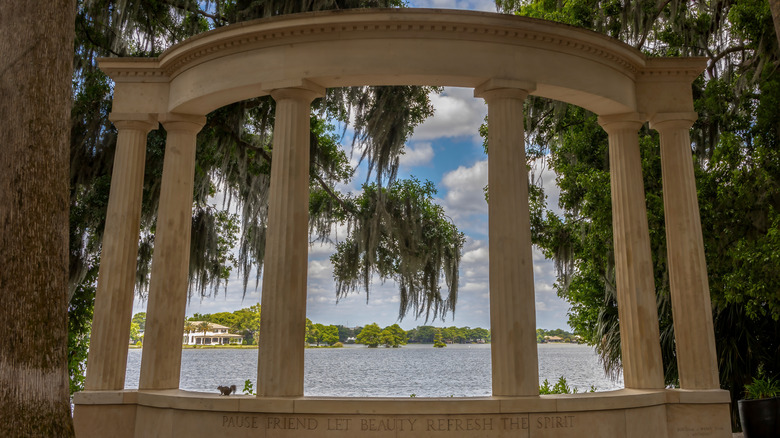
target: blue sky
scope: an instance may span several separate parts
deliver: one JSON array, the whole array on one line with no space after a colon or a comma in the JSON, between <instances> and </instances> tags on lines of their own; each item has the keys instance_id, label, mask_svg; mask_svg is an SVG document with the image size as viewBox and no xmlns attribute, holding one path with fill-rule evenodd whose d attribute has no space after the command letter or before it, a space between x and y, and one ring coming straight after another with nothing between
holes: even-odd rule
<instances>
[{"instance_id":1,"label":"blue sky","mask_svg":"<svg viewBox=\"0 0 780 438\"><path fill-rule=\"evenodd\" d=\"M478 131L488 110L483 100L474 98L472 88L445 88L441 94L430 96L436 113L418 127L407 145L399 170L399 178L414 176L421 180L430 180L437 186L439 203L444 206L446 213L467 236L461 264L457 311L442 321L428 322L434 325L482 327L489 328L488 274L487 204L484 199L483 188L487 183L487 160ZM330 257L334 246L314 244L309 250L307 316L314 322L355 326L376 322L383 327L397 322L407 330L425 322L409 316L398 322L398 296L396 284L376 282L372 287L368 304L364 293L355 294L336 302ZM555 280L555 270L552 262L544 258L538 249L533 249L537 326L546 329L567 328L567 304L557 297L552 286ZM194 297L187 307L187 314L232 311L260 302L261 291L249 290L242 301L242 282L234 276L229 283L226 294L220 293L217 297L201 299ZM493 0L416 0L409 3L413 7L423 7L495 11ZM542 173L550 207L557 205L557 190L553 175L549 171ZM351 185L338 187L342 191L356 192L366 177L364 166L359 168ZM145 303L136 300L133 312L145 311ZM333 234L335 238L346 235L343 229ZM345 140L347 152L351 142Z\"/></svg>"}]
</instances>

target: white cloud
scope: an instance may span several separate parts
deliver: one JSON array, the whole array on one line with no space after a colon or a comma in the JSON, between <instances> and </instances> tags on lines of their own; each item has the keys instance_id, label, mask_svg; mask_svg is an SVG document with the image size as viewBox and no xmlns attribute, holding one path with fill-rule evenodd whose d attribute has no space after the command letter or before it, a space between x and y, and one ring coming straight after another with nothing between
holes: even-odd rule
<instances>
[{"instance_id":1,"label":"white cloud","mask_svg":"<svg viewBox=\"0 0 780 438\"><path fill-rule=\"evenodd\" d=\"M450 138L472 136L477 142L481 143L478 130L487 112L487 107L482 99L473 98L473 88L461 88L445 87L443 93L430 95L431 102L435 109L435 115L428 119L415 129L412 140L428 140L440 138Z\"/></svg>"},{"instance_id":2,"label":"white cloud","mask_svg":"<svg viewBox=\"0 0 780 438\"><path fill-rule=\"evenodd\" d=\"M400 165L410 167L427 165L431 162L434 156L434 152L430 142L421 142L414 145L407 144L404 149L404 154L400 156Z\"/></svg>"},{"instance_id":3,"label":"white cloud","mask_svg":"<svg viewBox=\"0 0 780 438\"><path fill-rule=\"evenodd\" d=\"M463 263L478 263L482 264L487 265L488 261L488 251L486 247L481 247L473 250L467 251L463 253L462 260Z\"/></svg>"},{"instance_id":4,"label":"white cloud","mask_svg":"<svg viewBox=\"0 0 780 438\"><path fill-rule=\"evenodd\" d=\"M484 198L484 193L483 189L487 184L488 177L487 172L488 169L487 160L475 162L471 167L460 166L456 170L446 173L442 179L442 185L447 191L444 201L445 207L448 213L454 218L469 214L487 214L487 203Z\"/></svg>"},{"instance_id":5,"label":"white cloud","mask_svg":"<svg viewBox=\"0 0 780 438\"><path fill-rule=\"evenodd\" d=\"M328 256L335 252L335 246L333 243L327 242L322 243L318 242L309 246L308 252L309 258L313 257ZM331 235L330 237L334 242L338 232L339 231L339 227L335 227L337 228ZM346 236L346 227L343 227L344 232L340 235Z\"/></svg>"},{"instance_id":6,"label":"white cloud","mask_svg":"<svg viewBox=\"0 0 780 438\"><path fill-rule=\"evenodd\" d=\"M308 267L308 280L317 280L319 281L332 279L332 265L328 259L323 260L310 260Z\"/></svg>"}]
</instances>

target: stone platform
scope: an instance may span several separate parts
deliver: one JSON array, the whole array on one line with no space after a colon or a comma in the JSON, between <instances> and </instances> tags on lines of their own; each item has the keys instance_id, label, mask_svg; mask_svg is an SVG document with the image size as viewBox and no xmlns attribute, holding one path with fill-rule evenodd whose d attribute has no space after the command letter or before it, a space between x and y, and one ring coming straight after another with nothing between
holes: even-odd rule
<instances>
[{"instance_id":1,"label":"stone platform","mask_svg":"<svg viewBox=\"0 0 780 438\"><path fill-rule=\"evenodd\" d=\"M77 394L74 399L76 433L79 438L102 437L120 438L145 437L366 437L529 437L588 437L687 438L698 437L731 438L728 392L717 390L696 391L680 390L658 390L650 391L625 389L609 392L531 397L440 398L332 398L310 397L288 398L262 398L251 396L229 396L173 390L155 391L90 391Z\"/></svg>"}]
</instances>

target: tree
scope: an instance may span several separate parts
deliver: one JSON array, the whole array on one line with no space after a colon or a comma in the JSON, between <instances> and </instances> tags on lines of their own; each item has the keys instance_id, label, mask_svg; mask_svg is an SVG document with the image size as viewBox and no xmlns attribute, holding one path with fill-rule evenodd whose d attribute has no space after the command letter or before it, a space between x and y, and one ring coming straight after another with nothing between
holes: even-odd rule
<instances>
[{"instance_id":1,"label":"tree","mask_svg":"<svg viewBox=\"0 0 780 438\"><path fill-rule=\"evenodd\" d=\"M363 185L363 194L356 200L351 235L337 245L337 252L330 257L334 265L334 277L337 283L337 296L342 297L361 288L365 291L368 300L372 274L377 274L381 280L392 279L399 284L400 292L399 320L411 310L417 318L425 314L426 321L430 318L444 317L448 311L453 311L457 298L458 271L462 247L466 237L447 219L442 207L434 203L433 196L437 191L430 181L422 183L412 178L407 180L395 182L385 189L378 184ZM439 283L442 273L449 291L447 299L441 296Z\"/></svg>"},{"instance_id":2,"label":"tree","mask_svg":"<svg viewBox=\"0 0 780 438\"><path fill-rule=\"evenodd\" d=\"M130 333L130 342L132 343L136 343L141 340L140 333L140 327L137 323L133 322L131 322Z\"/></svg>"},{"instance_id":3,"label":"tree","mask_svg":"<svg viewBox=\"0 0 780 438\"><path fill-rule=\"evenodd\" d=\"M22 0L4 2L0 23L0 52L3 56L0 72L0 118L5 126L0 131L0 170L0 267L0 323L11 335L0 338L0 410L4 413L0 424L0 436L19 437L47 436L68 437L74 434L70 415L67 344L68 280L68 133L70 114L74 3L66 1L44 5Z\"/></svg>"},{"instance_id":4,"label":"tree","mask_svg":"<svg viewBox=\"0 0 780 438\"><path fill-rule=\"evenodd\" d=\"M313 323L306 317L305 338L304 342L308 344L315 344L320 336L319 331L314 323Z\"/></svg>"},{"instance_id":5,"label":"tree","mask_svg":"<svg viewBox=\"0 0 780 438\"><path fill-rule=\"evenodd\" d=\"M334 325L329 325L327 326L323 326L320 330L320 337L323 342L329 345L332 345L339 341L339 335L338 328Z\"/></svg>"},{"instance_id":6,"label":"tree","mask_svg":"<svg viewBox=\"0 0 780 438\"><path fill-rule=\"evenodd\" d=\"M412 342L419 343L433 343L436 332L436 328L432 326L426 326L419 326L414 330L409 332L409 338Z\"/></svg>"},{"instance_id":7,"label":"tree","mask_svg":"<svg viewBox=\"0 0 780 438\"><path fill-rule=\"evenodd\" d=\"M778 47L780 47L780 0L768 0L769 2L771 12L773 20L774 28L778 44Z\"/></svg>"},{"instance_id":8,"label":"tree","mask_svg":"<svg viewBox=\"0 0 780 438\"><path fill-rule=\"evenodd\" d=\"M132 323L136 323L141 331L144 331L145 329L146 316L146 312L141 312L134 314L131 320Z\"/></svg>"},{"instance_id":9,"label":"tree","mask_svg":"<svg viewBox=\"0 0 780 438\"><path fill-rule=\"evenodd\" d=\"M389 348L394 345L395 340L393 335L388 329L384 329L380 332L379 339L379 343L387 348Z\"/></svg>"},{"instance_id":10,"label":"tree","mask_svg":"<svg viewBox=\"0 0 780 438\"><path fill-rule=\"evenodd\" d=\"M237 322L236 329L244 336L244 340L249 344L257 344L259 340L259 336L261 327L261 305L258 303L252 306L234 312L237 318Z\"/></svg>"},{"instance_id":11,"label":"tree","mask_svg":"<svg viewBox=\"0 0 780 438\"><path fill-rule=\"evenodd\" d=\"M326 327L323 324L317 323L313 325L310 331L310 335L316 345L319 346L320 342L324 342L324 339Z\"/></svg>"},{"instance_id":12,"label":"tree","mask_svg":"<svg viewBox=\"0 0 780 438\"><path fill-rule=\"evenodd\" d=\"M376 348L381 342L381 334L382 330L380 328L375 322L364 327L358 335L356 339L356 343L360 344L364 344L371 348Z\"/></svg>"},{"instance_id":13,"label":"tree","mask_svg":"<svg viewBox=\"0 0 780 438\"><path fill-rule=\"evenodd\" d=\"M381 343L389 347L397 348L401 346L406 344L408 339L407 334L398 324L394 324L387 327L382 331L381 336Z\"/></svg>"},{"instance_id":14,"label":"tree","mask_svg":"<svg viewBox=\"0 0 780 438\"><path fill-rule=\"evenodd\" d=\"M231 331L231 333L235 331L235 329L238 325L239 319L235 312L221 312L210 315L212 316L209 321L218 324L228 327Z\"/></svg>"},{"instance_id":15,"label":"tree","mask_svg":"<svg viewBox=\"0 0 780 438\"><path fill-rule=\"evenodd\" d=\"M473 341L477 341L481 340L485 342L490 342L490 331L486 329L478 327L472 330L473 334L473 338L472 339Z\"/></svg>"},{"instance_id":16,"label":"tree","mask_svg":"<svg viewBox=\"0 0 780 438\"><path fill-rule=\"evenodd\" d=\"M339 342L345 343L346 342L348 338L356 336L355 335L354 329L349 328L342 325L338 325L335 327L337 327L339 335Z\"/></svg>"},{"instance_id":17,"label":"tree","mask_svg":"<svg viewBox=\"0 0 780 438\"><path fill-rule=\"evenodd\" d=\"M433 347L437 348L441 348L446 347L446 345L442 340L443 335L442 334L442 330L437 328L434 337Z\"/></svg>"}]
</instances>

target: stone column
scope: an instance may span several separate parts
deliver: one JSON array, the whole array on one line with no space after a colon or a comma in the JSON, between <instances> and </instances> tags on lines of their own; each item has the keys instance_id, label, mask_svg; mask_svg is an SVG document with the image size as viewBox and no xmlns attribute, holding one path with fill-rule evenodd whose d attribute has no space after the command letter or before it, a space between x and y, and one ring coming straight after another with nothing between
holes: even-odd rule
<instances>
[{"instance_id":1,"label":"stone column","mask_svg":"<svg viewBox=\"0 0 780 438\"><path fill-rule=\"evenodd\" d=\"M609 147L614 245L623 370L626 388L645 389L664 389L664 383L656 298L641 160L637 133L644 121L640 114L624 114L620 115L600 117L599 122L609 135Z\"/></svg>"},{"instance_id":2,"label":"stone column","mask_svg":"<svg viewBox=\"0 0 780 438\"><path fill-rule=\"evenodd\" d=\"M475 90L475 96L484 98L488 106L489 144L489 265L492 377L492 391L494 396L538 396L538 366L535 318L535 301L527 171L525 153L523 104L531 86L524 89L509 87L490 81Z\"/></svg>"},{"instance_id":3,"label":"stone column","mask_svg":"<svg viewBox=\"0 0 780 438\"><path fill-rule=\"evenodd\" d=\"M681 389L719 389L719 383L711 304L694 172L689 130L697 117L696 113L666 113L656 115L651 121L651 127L659 132L662 164L663 192L668 256L668 265L678 366Z\"/></svg>"},{"instance_id":4,"label":"stone column","mask_svg":"<svg viewBox=\"0 0 780 438\"><path fill-rule=\"evenodd\" d=\"M273 160L271 174L268 215L268 225L261 302L263 317L258 356L258 396L281 397L303 396L304 363L304 344L307 290L310 141L310 104L314 98L324 95L324 89L310 88L286 88L273 90L270 95L276 100L276 113L273 141Z\"/></svg>"},{"instance_id":5,"label":"stone column","mask_svg":"<svg viewBox=\"0 0 780 438\"><path fill-rule=\"evenodd\" d=\"M175 389L179 387L183 327L187 301L190 238L192 214L196 137L205 122L205 116L168 114L161 121L167 133L159 206L155 237L145 333L139 384L139 389Z\"/></svg>"},{"instance_id":6,"label":"stone column","mask_svg":"<svg viewBox=\"0 0 780 438\"><path fill-rule=\"evenodd\" d=\"M124 388L127 353L136 269L147 133L157 127L157 122L147 114L139 115L112 114L110 117L118 131L116 148L106 220L97 288L85 386L85 390L120 390Z\"/></svg>"}]
</instances>

